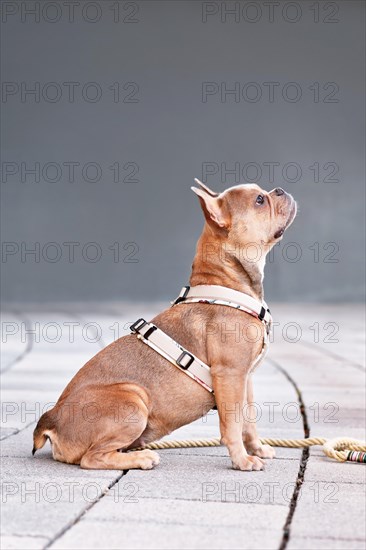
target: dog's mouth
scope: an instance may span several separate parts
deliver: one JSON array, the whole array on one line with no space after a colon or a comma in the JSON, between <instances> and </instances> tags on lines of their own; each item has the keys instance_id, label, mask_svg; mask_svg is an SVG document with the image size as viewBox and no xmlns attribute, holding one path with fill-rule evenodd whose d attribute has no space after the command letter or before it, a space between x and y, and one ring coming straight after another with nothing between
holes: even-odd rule
<instances>
[{"instance_id":1,"label":"dog's mouth","mask_svg":"<svg viewBox=\"0 0 366 550\"><path fill-rule=\"evenodd\" d=\"M286 222L284 226L279 229L274 235L274 239L279 239L283 235L287 228L291 225L295 218L297 211L297 204L296 202L291 195L287 194L291 202L290 203L290 211Z\"/></svg>"}]
</instances>

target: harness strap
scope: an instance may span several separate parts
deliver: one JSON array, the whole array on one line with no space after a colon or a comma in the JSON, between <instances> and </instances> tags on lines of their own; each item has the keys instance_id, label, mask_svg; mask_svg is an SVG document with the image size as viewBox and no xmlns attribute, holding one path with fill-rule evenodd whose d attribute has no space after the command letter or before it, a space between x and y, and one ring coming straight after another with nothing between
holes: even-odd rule
<instances>
[{"instance_id":1,"label":"harness strap","mask_svg":"<svg viewBox=\"0 0 366 550\"><path fill-rule=\"evenodd\" d=\"M174 365L201 385L208 391L213 393L211 372L208 366L161 330L152 323L146 322L142 317L130 326L131 331L137 334L139 339L149 346Z\"/></svg>"},{"instance_id":2,"label":"harness strap","mask_svg":"<svg viewBox=\"0 0 366 550\"><path fill-rule=\"evenodd\" d=\"M202 301L206 301L212 303L226 305L233 307L236 309L241 309L256 317L267 325L272 322L272 317L269 309L265 301L260 302L247 294L225 287L218 285L198 285L193 287L188 286L184 286L173 304L174 305L181 303L188 303Z\"/></svg>"},{"instance_id":3,"label":"harness strap","mask_svg":"<svg viewBox=\"0 0 366 550\"><path fill-rule=\"evenodd\" d=\"M226 306L241 310L260 320L265 325L263 344L261 352L251 367L251 373L261 363L267 352L272 321L270 310L265 302L260 302L248 295L219 285L198 285L194 287L185 286L172 304L174 306L181 303L206 303ZM210 367L204 363L152 323L146 322L142 317L130 326L132 332L137 334L139 339L201 385L208 391L213 393L213 387Z\"/></svg>"}]
</instances>

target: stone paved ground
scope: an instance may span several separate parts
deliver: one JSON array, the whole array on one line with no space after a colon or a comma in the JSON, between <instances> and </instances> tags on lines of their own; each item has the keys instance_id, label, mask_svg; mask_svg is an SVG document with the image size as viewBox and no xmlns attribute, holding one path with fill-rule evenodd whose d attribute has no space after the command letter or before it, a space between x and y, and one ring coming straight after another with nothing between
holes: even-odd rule
<instances>
[{"instance_id":1,"label":"stone paved ground","mask_svg":"<svg viewBox=\"0 0 366 550\"><path fill-rule=\"evenodd\" d=\"M30 548L75 549L81 548L172 549L341 549L356 550L365 548L365 503L364 486L366 467L358 464L339 464L324 457L318 446L307 455L300 450L277 449L277 458L268 463L264 472L233 472L225 448L160 451L161 463L154 471L83 471L79 467L53 462L48 445L32 459L32 433L36 420L44 408L55 401L70 377L98 350L117 336L128 333L128 324L141 316L149 319L162 305L123 304L88 306L73 304L46 308L14 307L2 315L2 361L2 548ZM345 435L365 439L364 327L362 310L356 306L302 306L274 305L272 309L277 323L269 357L255 375L256 400L261 435L269 437L304 437L305 433L329 437ZM218 435L217 415L213 413L173 434L172 438L214 437Z\"/></svg>"}]
</instances>

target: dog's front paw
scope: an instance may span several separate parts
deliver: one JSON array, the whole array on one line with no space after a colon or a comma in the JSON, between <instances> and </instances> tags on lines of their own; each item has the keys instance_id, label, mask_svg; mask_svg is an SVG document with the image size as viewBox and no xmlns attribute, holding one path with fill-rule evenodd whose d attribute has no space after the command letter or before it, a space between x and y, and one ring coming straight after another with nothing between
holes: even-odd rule
<instances>
[{"instance_id":1,"label":"dog's front paw","mask_svg":"<svg viewBox=\"0 0 366 550\"><path fill-rule=\"evenodd\" d=\"M234 469L236 469L244 471L256 471L263 470L264 468L264 463L261 459L254 456L245 455L241 459L233 461L232 460L232 465Z\"/></svg>"},{"instance_id":2,"label":"dog's front paw","mask_svg":"<svg viewBox=\"0 0 366 550\"><path fill-rule=\"evenodd\" d=\"M276 453L275 454L275 449L269 445L264 445L261 444L257 445L246 445L246 449L250 454L263 459L272 459L275 457Z\"/></svg>"},{"instance_id":3,"label":"dog's front paw","mask_svg":"<svg viewBox=\"0 0 366 550\"><path fill-rule=\"evenodd\" d=\"M146 470L151 469L160 462L160 458L158 454L156 452L148 450L145 450L138 452L138 462L136 466L134 467Z\"/></svg>"}]
</instances>

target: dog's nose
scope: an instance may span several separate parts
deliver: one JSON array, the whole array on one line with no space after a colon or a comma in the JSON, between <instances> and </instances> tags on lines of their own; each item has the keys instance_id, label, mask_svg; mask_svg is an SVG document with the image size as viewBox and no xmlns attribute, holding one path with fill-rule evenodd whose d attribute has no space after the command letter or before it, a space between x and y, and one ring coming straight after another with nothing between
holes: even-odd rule
<instances>
[{"instance_id":1,"label":"dog's nose","mask_svg":"<svg viewBox=\"0 0 366 550\"><path fill-rule=\"evenodd\" d=\"M275 194L278 196L280 196L284 194L286 192L280 187L276 188L275 189Z\"/></svg>"}]
</instances>

